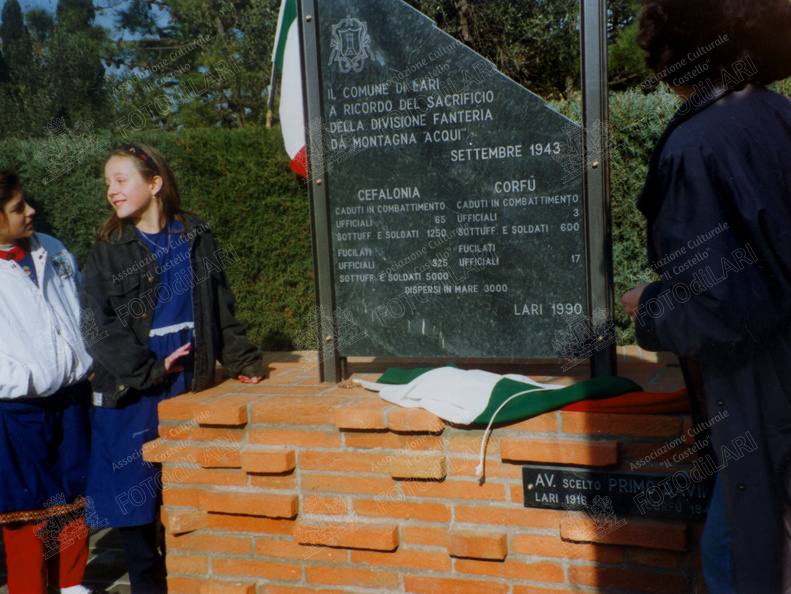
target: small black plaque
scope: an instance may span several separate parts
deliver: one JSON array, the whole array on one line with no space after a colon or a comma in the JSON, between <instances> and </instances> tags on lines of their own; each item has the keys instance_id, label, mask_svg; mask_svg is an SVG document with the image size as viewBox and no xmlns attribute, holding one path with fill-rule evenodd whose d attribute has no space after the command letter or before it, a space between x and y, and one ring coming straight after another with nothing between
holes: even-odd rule
<instances>
[{"instance_id":1,"label":"small black plaque","mask_svg":"<svg viewBox=\"0 0 791 594\"><path fill-rule=\"evenodd\" d=\"M616 517L637 516L698 521L705 519L709 500L708 486L705 480L697 482L692 474L683 472L669 473L653 473L616 470L610 471L594 471L581 467L566 467L539 465L524 465L523 478L525 507L577 510L606 507Z\"/></svg>"}]
</instances>

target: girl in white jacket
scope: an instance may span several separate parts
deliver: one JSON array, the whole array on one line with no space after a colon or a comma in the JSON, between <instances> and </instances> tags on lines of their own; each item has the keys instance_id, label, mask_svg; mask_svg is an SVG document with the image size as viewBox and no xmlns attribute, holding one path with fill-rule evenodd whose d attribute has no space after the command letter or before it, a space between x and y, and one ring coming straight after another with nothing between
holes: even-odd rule
<instances>
[{"instance_id":1,"label":"girl in white jacket","mask_svg":"<svg viewBox=\"0 0 791 594\"><path fill-rule=\"evenodd\" d=\"M83 594L91 591L81 585L88 554L88 530L84 522L86 476L89 442L88 408L91 391L87 378L92 362L84 347L83 336L91 333L81 331L78 292L79 273L73 256L54 238L34 232L32 219L35 212L25 201L16 174L0 171L0 524L5 542L9 593L46 594L48 585L68 594Z\"/></svg>"}]
</instances>

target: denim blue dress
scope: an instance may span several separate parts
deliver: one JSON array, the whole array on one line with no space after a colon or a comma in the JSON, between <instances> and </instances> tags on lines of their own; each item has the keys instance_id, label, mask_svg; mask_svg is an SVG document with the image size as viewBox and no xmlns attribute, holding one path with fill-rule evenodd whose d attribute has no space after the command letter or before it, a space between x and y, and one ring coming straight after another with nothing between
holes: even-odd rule
<instances>
[{"instance_id":1,"label":"denim blue dress","mask_svg":"<svg viewBox=\"0 0 791 594\"><path fill-rule=\"evenodd\" d=\"M92 443L88 482L88 494L95 508L94 523L116 527L144 525L154 521L161 501L161 466L143 460L142 445L158 438L158 409L159 402L189 391L192 382L193 356L189 355L178 360L175 365L185 367L184 371L170 374L164 383L128 398L117 408L94 407L92 411ZM194 317L191 290L194 283L190 261L188 241L182 234L183 226L171 219L160 233L148 234L137 230L140 240L156 257L160 278L156 292L157 304L147 344L155 358L164 359L178 348L193 340Z\"/></svg>"}]
</instances>

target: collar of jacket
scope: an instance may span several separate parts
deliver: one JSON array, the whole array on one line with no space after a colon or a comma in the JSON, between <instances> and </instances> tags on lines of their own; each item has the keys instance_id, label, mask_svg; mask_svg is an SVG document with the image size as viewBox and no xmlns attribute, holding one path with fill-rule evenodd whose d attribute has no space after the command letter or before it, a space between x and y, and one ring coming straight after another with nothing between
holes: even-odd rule
<instances>
[{"instance_id":1,"label":"collar of jacket","mask_svg":"<svg viewBox=\"0 0 791 594\"><path fill-rule=\"evenodd\" d=\"M35 232L34 234L27 239L28 243L27 248L34 261L36 261L36 257L39 256L42 251L46 252L39 238ZM12 268L13 261L0 258L0 266Z\"/></svg>"},{"instance_id":2,"label":"collar of jacket","mask_svg":"<svg viewBox=\"0 0 791 594\"><path fill-rule=\"evenodd\" d=\"M637 207L649 222L655 218L661 205L661 196L658 190L658 170L659 160L665 145L675 129L724 97L735 91L733 87L721 88L715 88L715 92L697 105L693 103L691 97L684 102L671 119L654 147L649 163L646 182L637 199ZM649 235L648 242L648 259L651 263L656 260L652 242Z\"/></svg>"},{"instance_id":3,"label":"collar of jacket","mask_svg":"<svg viewBox=\"0 0 791 594\"><path fill-rule=\"evenodd\" d=\"M718 88L714 94L698 104L691 103L694 96L687 99L672 117L656 144L650 158L646 183L637 199L637 208L649 219L654 218L660 206L658 198L656 179L659 160L663 149L673 131L679 126L735 90L731 88Z\"/></svg>"},{"instance_id":4,"label":"collar of jacket","mask_svg":"<svg viewBox=\"0 0 791 594\"><path fill-rule=\"evenodd\" d=\"M134 226L125 222L121 229L121 233L120 237L111 236L109 243L116 244L120 244L132 242L140 242L139 237L135 231ZM200 228L204 228L204 230L209 230L209 225L201 220L196 216L187 212L183 212L182 216L184 220L187 234L194 235L194 232Z\"/></svg>"}]
</instances>

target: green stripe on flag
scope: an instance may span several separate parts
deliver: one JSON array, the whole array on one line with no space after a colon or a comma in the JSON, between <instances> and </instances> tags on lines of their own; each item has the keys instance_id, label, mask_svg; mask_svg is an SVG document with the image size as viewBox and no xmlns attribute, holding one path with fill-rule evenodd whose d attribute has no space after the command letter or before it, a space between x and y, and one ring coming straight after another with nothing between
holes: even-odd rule
<instances>
[{"instance_id":1,"label":"green stripe on flag","mask_svg":"<svg viewBox=\"0 0 791 594\"><path fill-rule=\"evenodd\" d=\"M385 384L393 384L400 385L407 384L421 375L430 371L432 371L437 368L426 367L428 368L414 368L410 369L394 368L388 368L376 381L376 383ZM456 365L451 363L447 365L447 367L458 368Z\"/></svg>"},{"instance_id":2,"label":"green stripe on flag","mask_svg":"<svg viewBox=\"0 0 791 594\"><path fill-rule=\"evenodd\" d=\"M297 15L297 7L296 0L283 0L278 25L278 34L273 55L273 60L277 68L282 72L283 68L283 59L288 35L292 25L296 21Z\"/></svg>"},{"instance_id":3,"label":"green stripe on flag","mask_svg":"<svg viewBox=\"0 0 791 594\"><path fill-rule=\"evenodd\" d=\"M616 376L602 376L582 381L560 389L546 390L506 378L499 381L492 391L490 399L485 410L469 424L487 424L498 407L512 395L529 390L541 390L536 394L528 393L517 397L504 406L497 415L495 423L508 423L533 417L582 400L607 398L630 392L642 392L643 388L628 378Z\"/></svg>"}]
</instances>

